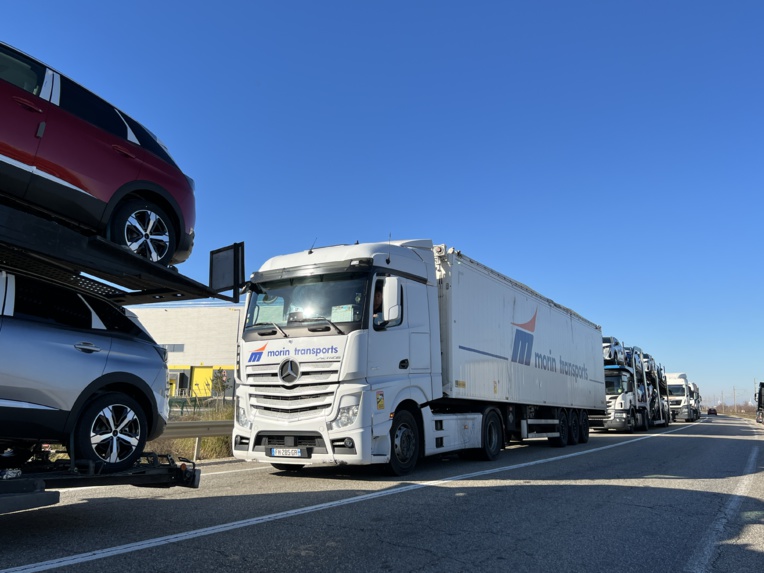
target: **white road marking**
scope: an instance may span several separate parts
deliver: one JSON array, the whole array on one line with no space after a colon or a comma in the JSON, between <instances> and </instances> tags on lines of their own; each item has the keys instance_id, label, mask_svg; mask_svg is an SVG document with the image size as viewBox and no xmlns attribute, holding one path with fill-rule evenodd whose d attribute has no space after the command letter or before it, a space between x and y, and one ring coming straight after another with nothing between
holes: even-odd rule
<instances>
[{"instance_id":1,"label":"white road marking","mask_svg":"<svg viewBox=\"0 0 764 573\"><path fill-rule=\"evenodd\" d=\"M683 426L678 428L655 434L641 436L627 441L550 458L475 472L427 482L415 483L391 489L296 509L171 535L154 538L118 546L1 570L0 573L33 573L82 563L148 549L270 522L332 508L368 501L387 496L410 492L422 488L439 486L450 482L459 481L550 463L591 454L679 431L692 426Z\"/></svg>"}]
</instances>

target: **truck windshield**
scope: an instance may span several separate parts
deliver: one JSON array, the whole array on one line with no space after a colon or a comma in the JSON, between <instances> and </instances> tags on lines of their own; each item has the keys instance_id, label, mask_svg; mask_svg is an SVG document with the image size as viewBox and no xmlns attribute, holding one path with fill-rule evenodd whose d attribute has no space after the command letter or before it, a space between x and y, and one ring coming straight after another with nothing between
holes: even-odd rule
<instances>
[{"instance_id":1,"label":"truck windshield","mask_svg":"<svg viewBox=\"0 0 764 573\"><path fill-rule=\"evenodd\" d=\"M606 386L606 395L612 396L613 395L619 395L631 390L631 386L627 377L623 377L620 375L608 375L605 382Z\"/></svg>"},{"instance_id":2,"label":"truck windshield","mask_svg":"<svg viewBox=\"0 0 764 573\"><path fill-rule=\"evenodd\" d=\"M683 385L668 385L668 391L670 396L676 396L685 397L685 389Z\"/></svg>"},{"instance_id":3,"label":"truck windshield","mask_svg":"<svg viewBox=\"0 0 764 573\"><path fill-rule=\"evenodd\" d=\"M364 310L367 306L367 295L370 276L366 273L339 273L333 274L275 280L254 284L246 316L245 331L259 331L259 336L317 336L329 334L345 334L361 327Z\"/></svg>"}]
</instances>

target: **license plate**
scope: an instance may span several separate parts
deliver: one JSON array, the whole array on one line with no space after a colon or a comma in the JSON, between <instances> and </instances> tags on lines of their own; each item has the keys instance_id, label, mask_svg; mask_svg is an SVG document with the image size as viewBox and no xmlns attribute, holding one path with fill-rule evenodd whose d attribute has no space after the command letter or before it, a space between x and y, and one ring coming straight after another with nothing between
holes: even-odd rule
<instances>
[{"instance_id":1,"label":"license plate","mask_svg":"<svg viewBox=\"0 0 764 573\"><path fill-rule=\"evenodd\" d=\"M271 448L271 457L294 457L298 458L302 457L302 453L301 449L297 448Z\"/></svg>"}]
</instances>

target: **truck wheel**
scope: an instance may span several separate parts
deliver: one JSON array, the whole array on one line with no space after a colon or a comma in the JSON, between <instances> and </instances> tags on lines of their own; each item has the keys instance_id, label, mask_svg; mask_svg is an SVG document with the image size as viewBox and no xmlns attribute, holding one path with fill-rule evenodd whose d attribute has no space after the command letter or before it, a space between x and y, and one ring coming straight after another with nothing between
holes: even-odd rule
<instances>
[{"instance_id":1,"label":"truck wheel","mask_svg":"<svg viewBox=\"0 0 764 573\"><path fill-rule=\"evenodd\" d=\"M134 465L142 453L147 439L148 429L146 418L142 408L136 400L124 394L115 392L99 396L85 407L76 425L74 440L75 446L75 458L92 461L100 467L102 472L107 473L122 471Z\"/></svg>"},{"instance_id":2,"label":"truck wheel","mask_svg":"<svg viewBox=\"0 0 764 573\"><path fill-rule=\"evenodd\" d=\"M636 418L634 410L630 410L627 421L627 432L631 434L635 433L636 425Z\"/></svg>"},{"instance_id":3,"label":"truck wheel","mask_svg":"<svg viewBox=\"0 0 764 573\"><path fill-rule=\"evenodd\" d=\"M574 410L570 410L569 415L568 445L577 445L580 440L580 420L579 416L578 411Z\"/></svg>"},{"instance_id":4,"label":"truck wheel","mask_svg":"<svg viewBox=\"0 0 764 573\"><path fill-rule=\"evenodd\" d=\"M582 410L580 413L580 434L579 443L584 444L589 442L590 428L588 414L586 411Z\"/></svg>"},{"instance_id":5,"label":"truck wheel","mask_svg":"<svg viewBox=\"0 0 764 573\"><path fill-rule=\"evenodd\" d=\"M169 265L176 249L176 231L169 216L160 208L151 202L138 199L133 199L117 207L110 221L108 239L117 244L127 247L135 253L142 257L165 266Z\"/></svg>"},{"instance_id":6,"label":"truck wheel","mask_svg":"<svg viewBox=\"0 0 764 573\"><path fill-rule=\"evenodd\" d=\"M499 455L504 444L502 423L498 414L495 410L491 410L483 417L482 438L482 445L480 455L481 459L488 461L495 460Z\"/></svg>"},{"instance_id":7,"label":"truck wheel","mask_svg":"<svg viewBox=\"0 0 764 573\"><path fill-rule=\"evenodd\" d=\"M641 413L642 423L640 429L641 430L645 431L649 431L650 426L648 416L648 412L646 411L642 411Z\"/></svg>"},{"instance_id":8,"label":"truck wheel","mask_svg":"<svg viewBox=\"0 0 764 573\"><path fill-rule=\"evenodd\" d=\"M569 427L566 413L564 409L559 409L558 418L557 430L560 436L556 437L549 437L548 439L553 446L558 447L565 447L568 442Z\"/></svg>"},{"instance_id":9,"label":"truck wheel","mask_svg":"<svg viewBox=\"0 0 764 573\"><path fill-rule=\"evenodd\" d=\"M411 472L414 468L417 462L419 454L419 428L412 413L405 409L399 411L395 414L390 432L390 440L391 444L390 461L387 467L388 471L391 475L403 476Z\"/></svg>"}]
</instances>

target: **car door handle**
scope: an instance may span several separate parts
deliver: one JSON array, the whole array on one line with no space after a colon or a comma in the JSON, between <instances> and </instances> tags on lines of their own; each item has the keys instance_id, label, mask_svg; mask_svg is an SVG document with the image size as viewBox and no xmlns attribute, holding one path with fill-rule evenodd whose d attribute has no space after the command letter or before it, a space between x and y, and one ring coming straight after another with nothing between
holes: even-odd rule
<instances>
[{"instance_id":1,"label":"car door handle","mask_svg":"<svg viewBox=\"0 0 764 573\"><path fill-rule=\"evenodd\" d=\"M43 110L34 105L31 101L17 96L13 96L15 97L11 98L24 108L40 113L43 113Z\"/></svg>"},{"instance_id":2,"label":"car door handle","mask_svg":"<svg viewBox=\"0 0 764 573\"><path fill-rule=\"evenodd\" d=\"M124 156L129 158L134 159L136 156L126 149L123 147L115 144L111 147L120 154Z\"/></svg>"},{"instance_id":3,"label":"car door handle","mask_svg":"<svg viewBox=\"0 0 764 573\"><path fill-rule=\"evenodd\" d=\"M88 342L82 342L74 345L74 347L78 350L85 353L92 353L99 352L102 350L93 344Z\"/></svg>"}]
</instances>

